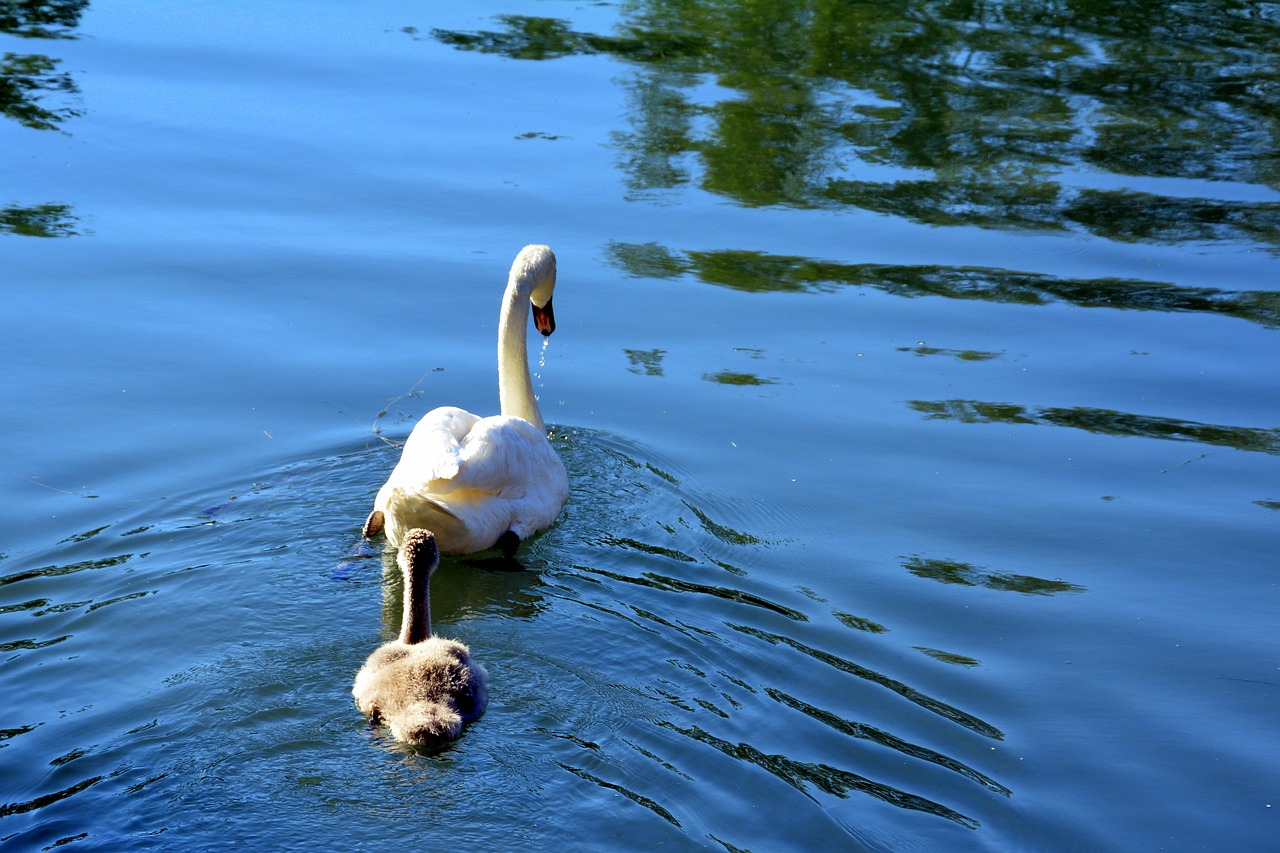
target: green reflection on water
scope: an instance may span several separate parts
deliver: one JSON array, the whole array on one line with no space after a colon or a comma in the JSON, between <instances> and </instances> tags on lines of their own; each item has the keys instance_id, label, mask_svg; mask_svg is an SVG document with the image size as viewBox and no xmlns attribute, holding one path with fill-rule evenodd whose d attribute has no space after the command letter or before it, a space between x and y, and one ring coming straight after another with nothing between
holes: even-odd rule
<instances>
[{"instance_id":1,"label":"green reflection on water","mask_svg":"<svg viewBox=\"0 0 1280 853\"><path fill-rule=\"evenodd\" d=\"M665 374L661 363L666 352L662 349L644 350L624 349L623 351L627 357L629 364L628 370L638 375L661 376Z\"/></svg>"},{"instance_id":2,"label":"green reflection on water","mask_svg":"<svg viewBox=\"0 0 1280 853\"><path fill-rule=\"evenodd\" d=\"M1170 283L1115 278L1077 279L994 268L921 265L846 264L743 250L679 252L658 245L611 243L606 252L612 264L637 277L674 278L689 275L703 282L747 292L829 292L848 286L868 287L905 297L937 296L1031 305L1063 302L1078 306L1173 312L1200 312L1240 318L1270 328L1280 328L1280 291L1231 291L1212 288L1179 286Z\"/></svg>"},{"instance_id":3,"label":"green reflection on water","mask_svg":"<svg viewBox=\"0 0 1280 853\"><path fill-rule=\"evenodd\" d=\"M82 114L82 110L69 105L48 105L47 100L79 99L80 90L70 74L58 68L61 60L38 54L4 52L0 57L0 114L31 130L60 130L61 123L67 119ZM79 23L79 18L88 5L88 0L54 0L47 2L0 0L0 33L31 39L74 39L72 31ZM43 237L65 237L77 234L77 219L66 204L47 203L34 205L13 205L0 208L0 234Z\"/></svg>"},{"instance_id":4,"label":"green reflection on water","mask_svg":"<svg viewBox=\"0 0 1280 853\"><path fill-rule=\"evenodd\" d=\"M1280 429L1271 429L1209 424L1088 407L1031 407L1008 403L961 400L927 401L913 400L908 405L929 419L941 419L973 424L1005 423L1010 424L1047 425L1079 429L1102 435L1125 437L1140 437L1193 442L1247 451L1280 455Z\"/></svg>"},{"instance_id":5,"label":"green reflection on water","mask_svg":"<svg viewBox=\"0 0 1280 853\"><path fill-rule=\"evenodd\" d=\"M36 54L17 54L5 52L0 60L0 113L30 129L45 130L57 129L60 122L69 117L79 115L80 111L71 107L47 108L40 103L46 93L59 92L69 95L79 95L79 89L68 73L56 71L59 60Z\"/></svg>"},{"instance_id":6,"label":"green reflection on water","mask_svg":"<svg viewBox=\"0 0 1280 853\"><path fill-rule=\"evenodd\" d=\"M438 40L461 49L500 54L515 59L540 60L575 55L605 53L646 62L658 62L682 55L697 55L708 48L697 34L666 31L642 33L633 31L627 36L615 37L572 31L566 22L556 19L518 15L501 15L496 19L506 26L506 32L488 31L469 33L436 29L431 34Z\"/></svg>"},{"instance_id":7,"label":"green reflection on water","mask_svg":"<svg viewBox=\"0 0 1280 853\"><path fill-rule=\"evenodd\" d=\"M1280 204L1159 195L1146 188L1104 190L1074 185L1072 172L1229 181L1280 188L1280 28L1272 7L1227 0L1205 3L1138 2L1120 5L1080 0L1053 3L920 0L894 5L821 0L638 0L625 5L616 36L578 32L556 19L503 16L501 30L470 33L436 30L434 38L456 47L530 60L603 52L635 64L634 78L628 81L631 129L613 135L631 189L656 192L690 184L748 205L851 206L930 224L1067 231L1082 228L1112 240L1161 242L1240 240L1280 247Z\"/></svg>"},{"instance_id":8,"label":"green reflection on water","mask_svg":"<svg viewBox=\"0 0 1280 853\"><path fill-rule=\"evenodd\" d=\"M947 355L962 361L987 361L1000 358L1003 353L974 350L959 350L947 348L941 348L922 345L912 347L898 347L897 350L903 352L913 352L919 356Z\"/></svg>"},{"instance_id":9,"label":"green reflection on water","mask_svg":"<svg viewBox=\"0 0 1280 853\"><path fill-rule=\"evenodd\" d=\"M0 0L0 32L27 38L74 38L69 31L78 25L80 16L89 4L89 0Z\"/></svg>"},{"instance_id":10,"label":"green reflection on water","mask_svg":"<svg viewBox=\"0 0 1280 853\"><path fill-rule=\"evenodd\" d=\"M715 373L707 373L702 376L705 380L718 384L736 386L759 386L776 384L776 379L762 377L752 373L727 370L722 370Z\"/></svg>"},{"instance_id":11,"label":"green reflection on water","mask_svg":"<svg viewBox=\"0 0 1280 853\"><path fill-rule=\"evenodd\" d=\"M980 587L997 590L1018 592L1029 595L1050 595L1054 594L1084 592L1084 587L1059 580L1051 580L1013 573L992 570L955 560L910 557L904 559L903 566L913 575L949 584Z\"/></svg>"}]
</instances>

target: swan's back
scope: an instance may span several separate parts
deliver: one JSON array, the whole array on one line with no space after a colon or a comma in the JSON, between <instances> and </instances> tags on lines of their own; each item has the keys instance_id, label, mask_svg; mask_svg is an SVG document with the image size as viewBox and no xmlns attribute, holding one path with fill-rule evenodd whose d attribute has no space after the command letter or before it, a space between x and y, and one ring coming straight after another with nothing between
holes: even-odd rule
<instances>
[{"instance_id":1,"label":"swan's back","mask_svg":"<svg viewBox=\"0 0 1280 853\"><path fill-rule=\"evenodd\" d=\"M398 546L410 529L421 527L434 531L441 554L463 554L490 549L504 532L511 530L522 540L553 523L569 494L566 469L545 435L524 419L501 415L481 418L455 407L441 407L425 414L408 437L399 462L375 499L375 511L383 511L384 529L391 544Z\"/></svg>"}]
</instances>

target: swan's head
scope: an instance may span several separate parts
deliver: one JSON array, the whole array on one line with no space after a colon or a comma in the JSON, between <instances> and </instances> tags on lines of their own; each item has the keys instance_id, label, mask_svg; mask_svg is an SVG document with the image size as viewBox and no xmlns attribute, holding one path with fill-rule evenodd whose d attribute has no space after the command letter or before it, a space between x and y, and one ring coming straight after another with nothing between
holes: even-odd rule
<instances>
[{"instance_id":1,"label":"swan's head","mask_svg":"<svg viewBox=\"0 0 1280 853\"><path fill-rule=\"evenodd\" d=\"M428 575L435 570L439 561L439 553L433 533L420 528L414 528L405 537L401 545L398 557L402 571L411 572L417 567L425 570Z\"/></svg>"},{"instance_id":2,"label":"swan's head","mask_svg":"<svg viewBox=\"0 0 1280 853\"><path fill-rule=\"evenodd\" d=\"M552 307L552 297L556 281L556 258L550 247L543 245L530 245L522 249L513 264L512 275L520 283L522 291L527 292L531 303L535 326L542 335L548 336L556 329Z\"/></svg>"}]
</instances>

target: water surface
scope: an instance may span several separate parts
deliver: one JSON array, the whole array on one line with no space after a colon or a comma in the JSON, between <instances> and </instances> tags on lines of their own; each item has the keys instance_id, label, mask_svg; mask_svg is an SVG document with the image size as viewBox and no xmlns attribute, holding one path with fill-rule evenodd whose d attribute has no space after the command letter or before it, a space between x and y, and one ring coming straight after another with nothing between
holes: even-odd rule
<instances>
[{"instance_id":1,"label":"water surface","mask_svg":"<svg viewBox=\"0 0 1280 853\"><path fill-rule=\"evenodd\" d=\"M1000 850L1266 849L1277 835L1277 546L1280 541L1280 406L1273 388L1280 322L1277 4L1154 4L640 2L583 6L549 0L444 6L399 3L0 4L0 248L6 304L0 571L0 835L7 849L191 849L480 844L493 849ZM543 409L573 490L559 524L524 547L518 574L477 558L447 560L432 585L435 627L468 643L492 675L491 707L454 746L434 756L403 749L360 718L348 693L356 668L399 624L391 557L360 541L358 529L414 420L436 404L493 412L497 299L511 258L527 242L549 242L559 255L558 332L534 358Z\"/></svg>"}]
</instances>

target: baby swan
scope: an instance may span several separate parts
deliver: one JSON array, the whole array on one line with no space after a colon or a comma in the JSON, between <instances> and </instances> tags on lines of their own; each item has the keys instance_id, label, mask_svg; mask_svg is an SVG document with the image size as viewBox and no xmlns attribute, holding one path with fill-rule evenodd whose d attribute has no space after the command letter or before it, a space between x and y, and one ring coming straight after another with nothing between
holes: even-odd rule
<instances>
[{"instance_id":1,"label":"baby swan","mask_svg":"<svg viewBox=\"0 0 1280 853\"><path fill-rule=\"evenodd\" d=\"M415 528L406 535L397 556L404 578L404 608L400 638L375 649L356 676L352 691L359 709L373 720L385 722L396 740L427 747L440 746L460 735L463 725L480 717L487 702L486 673L482 666L471 660L467 646L454 640L431 636L428 585L440 559L433 533Z\"/></svg>"}]
</instances>

